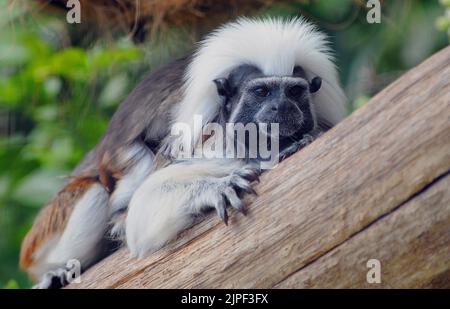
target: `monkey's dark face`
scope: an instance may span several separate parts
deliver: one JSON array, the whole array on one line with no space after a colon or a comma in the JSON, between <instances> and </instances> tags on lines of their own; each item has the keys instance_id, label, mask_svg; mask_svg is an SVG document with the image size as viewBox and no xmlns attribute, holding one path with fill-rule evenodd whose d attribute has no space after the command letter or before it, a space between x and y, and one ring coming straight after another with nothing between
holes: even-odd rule
<instances>
[{"instance_id":1,"label":"monkey's dark face","mask_svg":"<svg viewBox=\"0 0 450 309\"><path fill-rule=\"evenodd\" d=\"M298 77L261 77L259 78L251 79L242 86L240 97L233 102L236 107L230 115L230 122L247 124L252 122L258 124L262 123L271 124L275 123L279 124L279 134L284 137L290 136L299 131L309 132L314 127L314 120L312 112L312 102L308 83L305 79Z\"/></svg>"},{"instance_id":2,"label":"monkey's dark face","mask_svg":"<svg viewBox=\"0 0 450 309\"><path fill-rule=\"evenodd\" d=\"M293 75L284 77L264 76L257 68L245 65L235 69L230 75L228 79L215 80L219 94L223 97L224 101L222 118L227 122L247 124L252 123L260 124L265 122L270 129L270 124L276 123L279 124L279 131L280 137L289 137L295 134L302 134L307 133L313 129L315 125L315 118L311 94L320 88L320 78L315 78L311 83L307 80L303 70L300 68L294 71Z\"/></svg>"}]
</instances>

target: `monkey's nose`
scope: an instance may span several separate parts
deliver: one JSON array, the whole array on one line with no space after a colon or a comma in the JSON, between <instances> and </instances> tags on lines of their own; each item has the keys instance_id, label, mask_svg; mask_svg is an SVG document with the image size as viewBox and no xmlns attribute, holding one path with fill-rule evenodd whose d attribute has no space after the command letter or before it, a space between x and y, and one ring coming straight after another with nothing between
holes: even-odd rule
<instances>
[{"instance_id":1,"label":"monkey's nose","mask_svg":"<svg viewBox=\"0 0 450 309\"><path fill-rule=\"evenodd\" d=\"M285 92L285 94L288 98L295 99L299 98L307 89L305 86L296 84L298 85L293 85L286 87Z\"/></svg>"}]
</instances>

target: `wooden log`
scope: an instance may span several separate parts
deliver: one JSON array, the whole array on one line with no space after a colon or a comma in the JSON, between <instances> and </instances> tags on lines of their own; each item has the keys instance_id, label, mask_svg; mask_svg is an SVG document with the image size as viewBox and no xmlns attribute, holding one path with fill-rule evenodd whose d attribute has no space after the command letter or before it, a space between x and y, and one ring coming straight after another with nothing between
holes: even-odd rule
<instances>
[{"instance_id":1,"label":"wooden log","mask_svg":"<svg viewBox=\"0 0 450 309\"><path fill-rule=\"evenodd\" d=\"M448 175L414 198L407 202L391 213L375 222L323 256L308 265L278 284L276 288L342 288L365 287L416 288L450 288L450 175ZM377 259L380 263L381 277L381 284L368 284L366 276L368 271L367 262L371 259Z\"/></svg>"},{"instance_id":2,"label":"wooden log","mask_svg":"<svg viewBox=\"0 0 450 309\"><path fill-rule=\"evenodd\" d=\"M450 48L446 48L403 76L342 122L313 143L265 174L256 189L260 196L250 202L248 217L232 212L228 228L213 214L181 235L177 240L145 259L130 258L127 251L123 249L102 261L82 275L82 283L69 285L69 288L210 288L337 287L450 287ZM368 284L366 261L377 258L381 264L381 285Z\"/></svg>"}]
</instances>

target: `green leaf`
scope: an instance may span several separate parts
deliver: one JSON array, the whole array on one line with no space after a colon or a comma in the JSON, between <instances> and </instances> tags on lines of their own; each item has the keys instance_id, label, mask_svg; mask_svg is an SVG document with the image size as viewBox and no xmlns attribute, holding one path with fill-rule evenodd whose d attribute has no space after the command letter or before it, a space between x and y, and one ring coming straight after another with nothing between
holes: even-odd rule
<instances>
[{"instance_id":1,"label":"green leaf","mask_svg":"<svg viewBox=\"0 0 450 309\"><path fill-rule=\"evenodd\" d=\"M60 75L69 79L76 80L86 80L89 76L88 60L86 52L82 49L78 48L67 48L55 54L51 60L51 72L56 75Z\"/></svg>"},{"instance_id":2,"label":"green leaf","mask_svg":"<svg viewBox=\"0 0 450 309\"><path fill-rule=\"evenodd\" d=\"M31 207L40 207L47 202L57 192L64 182L63 176L68 175L68 171L51 169L39 169L28 175L17 187L12 196L15 201Z\"/></svg>"},{"instance_id":3,"label":"green leaf","mask_svg":"<svg viewBox=\"0 0 450 309\"><path fill-rule=\"evenodd\" d=\"M0 67L7 66L17 66L25 64L30 58L30 54L28 50L23 46L16 44L12 42L8 42L8 44L4 44L0 45Z\"/></svg>"},{"instance_id":4,"label":"green leaf","mask_svg":"<svg viewBox=\"0 0 450 309\"><path fill-rule=\"evenodd\" d=\"M126 74L121 74L116 76L115 76L109 80L103 89L100 95L99 100L100 104L105 107L116 106L122 99L125 95L125 93L128 88L128 78Z\"/></svg>"},{"instance_id":5,"label":"green leaf","mask_svg":"<svg viewBox=\"0 0 450 309\"><path fill-rule=\"evenodd\" d=\"M13 279L11 279L6 283L4 288L7 289L19 289L20 287L17 281Z\"/></svg>"},{"instance_id":6,"label":"green leaf","mask_svg":"<svg viewBox=\"0 0 450 309\"><path fill-rule=\"evenodd\" d=\"M92 67L95 69L101 69L108 68L114 65L119 64L123 64L140 59L143 54L140 49L134 48L123 48L119 49L106 50L108 49L95 52L92 56Z\"/></svg>"},{"instance_id":7,"label":"green leaf","mask_svg":"<svg viewBox=\"0 0 450 309\"><path fill-rule=\"evenodd\" d=\"M361 107L367 103L367 102L371 99L367 96L362 95L364 96L360 96L354 101L353 105L354 109L355 110Z\"/></svg>"},{"instance_id":8,"label":"green leaf","mask_svg":"<svg viewBox=\"0 0 450 309\"><path fill-rule=\"evenodd\" d=\"M45 81L43 86L45 90L45 91L49 96L54 97L61 91L62 86L62 82L60 78L56 77L52 77L50 78L49 78Z\"/></svg>"},{"instance_id":9,"label":"green leaf","mask_svg":"<svg viewBox=\"0 0 450 309\"><path fill-rule=\"evenodd\" d=\"M1 75L0 78L0 105L9 106L14 106L18 105L21 100L23 96L22 88L21 87L20 83L16 80L12 78L8 79L1 79Z\"/></svg>"}]
</instances>

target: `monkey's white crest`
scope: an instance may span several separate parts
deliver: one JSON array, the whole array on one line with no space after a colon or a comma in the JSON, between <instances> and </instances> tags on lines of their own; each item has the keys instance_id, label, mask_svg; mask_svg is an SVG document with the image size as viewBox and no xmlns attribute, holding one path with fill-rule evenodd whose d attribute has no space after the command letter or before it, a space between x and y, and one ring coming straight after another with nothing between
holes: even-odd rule
<instances>
[{"instance_id":1,"label":"monkey's white crest","mask_svg":"<svg viewBox=\"0 0 450 309\"><path fill-rule=\"evenodd\" d=\"M321 118L334 125L346 116L346 98L340 86L332 52L329 46L326 35L318 31L316 27L302 18L287 19L275 18L254 19L242 18L234 22L229 23L213 32L201 43L188 68L185 75L184 96L173 118L175 122L192 124L194 115L201 115L208 124L218 113L220 100L213 82L217 78L227 77L232 69L243 64L251 64L261 69L264 74L270 76L291 76L294 68L297 64L304 69L309 79L319 75L322 79L323 83L321 90L313 95L313 99L317 115ZM183 136L172 145L172 154L176 156L179 147L184 147L192 142L196 145L202 133L197 129L193 134L192 140Z\"/></svg>"}]
</instances>

